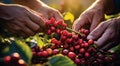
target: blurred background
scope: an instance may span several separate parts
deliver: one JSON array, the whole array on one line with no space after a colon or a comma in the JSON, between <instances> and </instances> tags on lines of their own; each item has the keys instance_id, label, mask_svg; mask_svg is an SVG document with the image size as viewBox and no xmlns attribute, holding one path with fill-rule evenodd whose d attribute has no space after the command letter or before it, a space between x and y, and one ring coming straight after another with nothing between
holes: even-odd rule
<instances>
[{"instance_id":1,"label":"blurred background","mask_svg":"<svg viewBox=\"0 0 120 66\"><path fill-rule=\"evenodd\" d=\"M72 13L76 19L81 13L82 12L92 4L95 0L40 0L42 1L48 5L59 10L61 13L68 12Z\"/></svg>"}]
</instances>

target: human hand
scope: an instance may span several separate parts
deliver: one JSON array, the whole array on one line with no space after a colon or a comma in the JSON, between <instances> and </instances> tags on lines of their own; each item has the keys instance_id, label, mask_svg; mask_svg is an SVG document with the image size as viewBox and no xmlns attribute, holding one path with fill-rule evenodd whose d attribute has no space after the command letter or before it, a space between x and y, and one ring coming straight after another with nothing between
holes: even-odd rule
<instances>
[{"instance_id":1,"label":"human hand","mask_svg":"<svg viewBox=\"0 0 120 66\"><path fill-rule=\"evenodd\" d=\"M1 13L0 20L0 27L7 29L8 31L16 35L21 35L19 36L27 37L33 35L37 32L39 31L43 31L45 27L44 24L44 23L40 17L39 16L38 14L37 16L38 13L26 7L19 5L4 5L0 6L0 15Z\"/></svg>"},{"instance_id":2,"label":"human hand","mask_svg":"<svg viewBox=\"0 0 120 66\"><path fill-rule=\"evenodd\" d=\"M41 2L39 2L38 6L33 8L33 10L34 10L41 14L41 16L45 17L47 19L51 19L49 18L53 17L57 20L62 20L63 18L59 11L53 8L48 6L45 4ZM40 6L39 7L39 5L40 5Z\"/></svg>"},{"instance_id":3,"label":"human hand","mask_svg":"<svg viewBox=\"0 0 120 66\"><path fill-rule=\"evenodd\" d=\"M87 10L82 13L78 19L76 19L74 23L72 28L77 31L82 28L87 27L85 25L91 24L90 25L90 31L92 31L100 22L104 20L104 12L103 5L102 5L98 3L94 3L93 6L89 7Z\"/></svg>"},{"instance_id":4,"label":"human hand","mask_svg":"<svg viewBox=\"0 0 120 66\"><path fill-rule=\"evenodd\" d=\"M108 50L117 45L120 43L120 18L116 18L118 19L113 19L103 22L98 25L98 27L97 27L89 34L87 38L89 39L93 39L96 40L95 43L99 48L106 51L107 50Z\"/></svg>"}]
</instances>

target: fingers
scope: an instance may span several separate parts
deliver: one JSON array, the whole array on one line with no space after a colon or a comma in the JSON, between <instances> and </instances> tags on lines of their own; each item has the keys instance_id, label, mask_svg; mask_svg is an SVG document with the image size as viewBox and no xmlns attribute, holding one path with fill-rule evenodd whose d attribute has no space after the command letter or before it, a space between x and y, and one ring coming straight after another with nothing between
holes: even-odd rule
<instances>
[{"instance_id":1,"label":"fingers","mask_svg":"<svg viewBox=\"0 0 120 66\"><path fill-rule=\"evenodd\" d=\"M101 16L99 15L101 14L99 14L95 14L93 18L93 20L90 28L90 32L97 27L97 26L100 22L104 20L104 19L104 14L103 14L100 15L102 16L103 16L103 17L98 17Z\"/></svg>"},{"instance_id":2,"label":"fingers","mask_svg":"<svg viewBox=\"0 0 120 66\"><path fill-rule=\"evenodd\" d=\"M100 23L88 36L87 39L91 39L95 40L99 38L103 33L106 29L109 24L107 24L104 22Z\"/></svg>"},{"instance_id":3,"label":"fingers","mask_svg":"<svg viewBox=\"0 0 120 66\"><path fill-rule=\"evenodd\" d=\"M56 11L54 15L55 19L58 21L59 20L63 20L63 18L59 11Z\"/></svg>"},{"instance_id":4,"label":"fingers","mask_svg":"<svg viewBox=\"0 0 120 66\"><path fill-rule=\"evenodd\" d=\"M43 31L45 27L45 23L42 19L38 14L39 13L35 12L33 13L28 13L29 18L34 22L32 23L35 23L39 25L42 29L41 30ZM31 24L30 27L32 24L31 22Z\"/></svg>"},{"instance_id":5,"label":"fingers","mask_svg":"<svg viewBox=\"0 0 120 66\"><path fill-rule=\"evenodd\" d=\"M28 37L28 35L22 31L23 27L21 30L21 27L15 24L11 23L10 25L6 24L8 25L6 28L7 30L13 34L13 35L18 36Z\"/></svg>"},{"instance_id":6,"label":"fingers","mask_svg":"<svg viewBox=\"0 0 120 66\"><path fill-rule=\"evenodd\" d=\"M101 47L102 50L107 51L110 49L114 47L118 44L120 43L116 41L114 41L107 43L102 49Z\"/></svg>"},{"instance_id":7,"label":"fingers","mask_svg":"<svg viewBox=\"0 0 120 66\"><path fill-rule=\"evenodd\" d=\"M8 30L14 34L16 34L20 36L26 37L34 35L36 32L37 31L34 31L28 27L23 23L21 22L17 22L17 21L13 23L12 22L10 26L8 26ZM32 26L31 25L31 27L32 27ZM13 27L14 27L14 28L13 29Z\"/></svg>"},{"instance_id":8,"label":"fingers","mask_svg":"<svg viewBox=\"0 0 120 66\"><path fill-rule=\"evenodd\" d=\"M109 42L110 42L111 38L110 37L113 32L113 31L110 30L112 29L107 29L103 34L95 43L99 48L100 46L100 48L104 46Z\"/></svg>"},{"instance_id":9,"label":"fingers","mask_svg":"<svg viewBox=\"0 0 120 66\"><path fill-rule=\"evenodd\" d=\"M73 30L77 31L82 27L86 24L85 23L89 22L88 21L85 17L79 17L74 23L72 27L73 29Z\"/></svg>"}]
</instances>

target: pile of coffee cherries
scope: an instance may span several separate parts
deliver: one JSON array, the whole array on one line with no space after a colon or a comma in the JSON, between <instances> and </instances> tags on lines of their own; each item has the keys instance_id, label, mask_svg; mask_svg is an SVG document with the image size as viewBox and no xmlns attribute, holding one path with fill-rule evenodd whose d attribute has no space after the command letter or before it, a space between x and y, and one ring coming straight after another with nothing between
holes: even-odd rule
<instances>
[{"instance_id":1,"label":"pile of coffee cherries","mask_svg":"<svg viewBox=\"0 0 120 66\"><path fill-rule=\"evenodd\" d=\"M3 61L0 61L0 66L27 66L26 62L22 59L21 59L20 55L16 52L13 53L13 54L6 56L2 59L1 60Z\"/></svg>"},{"instance_id":2,"label":"pile of coffee cherries","mask_svg":"<svg viewBox=\"0 0 120 66\"><path fill-rule=\"evenodd\" d=\"M90 39L91 40L86 39L88 34L89 34L89 30L85 29L80 29L79 32L77 32L69 28L67 28L67 25L62 21L56 21L54 20L56 19L52 18L46 22L46 25L47 29L46 34L51 35L53 35L52 39L51 37L51 42L49 44L51 45L48 47L44 47L40 49L37 45L34 47L32 49L33 56L32 63L36 64L39 63L44 63L48 61L48 59L46 59L54 55L58 54L62 54L63 56L67 56L78 66L84 65L85 66L97 66L112 65L112 63L115 59L115 54L110 52L106 52L99 50L95 44L94 45L94 40Z\"/></svg>"}]
</instances>

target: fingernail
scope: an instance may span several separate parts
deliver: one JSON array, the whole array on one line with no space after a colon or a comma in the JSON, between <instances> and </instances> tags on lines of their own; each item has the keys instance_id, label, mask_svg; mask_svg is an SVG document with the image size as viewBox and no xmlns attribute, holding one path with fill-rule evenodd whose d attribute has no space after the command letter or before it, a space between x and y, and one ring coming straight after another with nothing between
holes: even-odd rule
<instances>
[{"instance_id":1,"label":"fingernail","mask_svg":"<svg viewBox=\"0 0 120 66\"><path fill-rule=\"evenodd\" d=\"M93 39L93 36L89 35L88 34L87 39Z\"/></svg>"}]
</instances>

